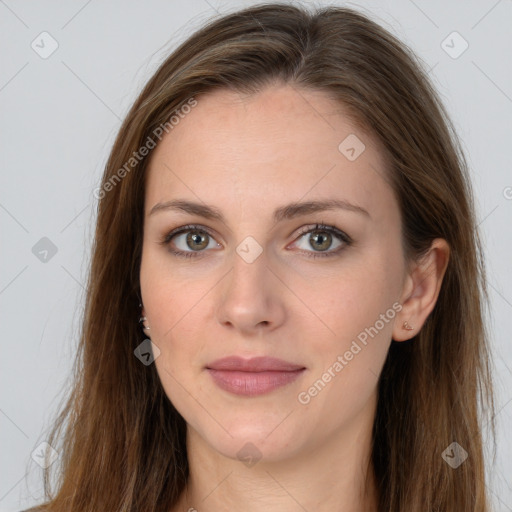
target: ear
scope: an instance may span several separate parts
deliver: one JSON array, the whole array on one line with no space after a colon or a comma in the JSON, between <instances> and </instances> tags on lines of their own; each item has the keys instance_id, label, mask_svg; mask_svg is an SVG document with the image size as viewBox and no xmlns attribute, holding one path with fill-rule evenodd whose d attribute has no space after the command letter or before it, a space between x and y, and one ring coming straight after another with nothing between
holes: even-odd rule
<instances>
[{"instance_id":1,"label":"ear","mask_svg":"<svg viewBox=\"0 0 512 512\"><path fill-rule=\"evenodd\" d=\"M446 240L438 238L433 241L429 250L421 260L412 264L409 272L406 278L400 302L402 309L396 317L392 338L396 341L404 341L416 336L424 324L427 318L434 308L440 291L443 278L449 261L450 249ZM403 327L405 320L412 329L408 330Z\"/></svg>"}]
</instances>

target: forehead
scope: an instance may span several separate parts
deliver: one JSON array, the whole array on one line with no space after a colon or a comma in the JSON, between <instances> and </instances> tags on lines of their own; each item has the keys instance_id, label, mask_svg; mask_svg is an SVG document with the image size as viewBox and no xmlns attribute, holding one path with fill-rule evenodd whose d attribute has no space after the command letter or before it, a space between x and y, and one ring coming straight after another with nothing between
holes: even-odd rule
<instances>
[{"instance_id":1,"label":"forehead","mask_svg":"<svg viewBox=\"0 0 512 512\"><path fill-rule=\"evenodd\" d=\"M392 191L385 179L384 153L379 146L379 141L360 129L350 118L341 104L319 91L307 91L286 85L269 87L253 95L247 95L223 89L197 98L197 104L162 140L154 150L148 170L146 190L146 212L157 202L176 197L185 197L226 206L235 200L247 207L261 208L264 203L280 204L283 197L292 200L325 198L339 196L369 208L378 198L393 200Z\"/></svg>"}]
</instances>

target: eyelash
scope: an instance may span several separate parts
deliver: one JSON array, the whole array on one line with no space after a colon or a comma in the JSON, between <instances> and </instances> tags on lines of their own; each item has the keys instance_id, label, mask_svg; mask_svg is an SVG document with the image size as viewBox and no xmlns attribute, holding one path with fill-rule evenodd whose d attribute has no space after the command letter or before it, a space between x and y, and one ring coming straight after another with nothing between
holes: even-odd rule
<instances>
[{"instance_id":1,"label":"eyelash","mask_svg":"<svg viewBox=\"0 0 512 512\"><path fill-rule=\"evenodd\" d=\"M299 238L306 234L316 231L322 231L332 234L345 244L334 251L329 252L313 251L301 251L308 257L312 258L333 257L337 255L347 247L351 245L353 241L347 234L333 226L326 225L322 224L316 224L313 228L307 227L299 232L298 237ZM187 225L176 229L165 235L160 242L161 245L168 246L173 238L178 235L192 231L197 231L201 233L205 233L214 238L209 229L199 225ZM205 251L183 251L170 249L171 253L179 257L188 258L192 258L201 257Z\"/></svg>"}]
</instances>

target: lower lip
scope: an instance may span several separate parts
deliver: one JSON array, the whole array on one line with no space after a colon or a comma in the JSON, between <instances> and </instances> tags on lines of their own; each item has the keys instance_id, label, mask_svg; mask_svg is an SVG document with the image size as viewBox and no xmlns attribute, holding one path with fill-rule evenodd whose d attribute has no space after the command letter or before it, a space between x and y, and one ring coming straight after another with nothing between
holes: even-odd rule
<instances>
[{"instance_id":1,"label":"lower lip","mask_svg":"<svg viewBox=\"0 0 512 512\"><path fill-rule=\"evenodd\" d=\"M237 395L250 396L254 396L268 393L278 388L286 385L294 381L303 373L305 369L293 371L274 371L252 372L207 369L214 381L221 389Z\"/></svg>"}]
</instances>

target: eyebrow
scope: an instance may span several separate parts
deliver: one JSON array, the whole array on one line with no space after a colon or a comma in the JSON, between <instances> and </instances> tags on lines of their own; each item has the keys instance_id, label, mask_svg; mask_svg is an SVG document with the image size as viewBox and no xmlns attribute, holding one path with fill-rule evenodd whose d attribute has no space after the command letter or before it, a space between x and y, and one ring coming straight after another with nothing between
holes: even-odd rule
<instances>
[{"instance_id":1,"label":"eyebrow","mask_svg":"<svg viewBox=\"0 0 512 512\"><path fill-rule=\"evenodd\" d=\"M352 204L347 201L338 199L321 200L301 202L294 202L276 209L273 214L273 218L275 222L291 219L303 215L317 212L340 209L361 214L371 219L371 217L367 210L359 206ZM181 211L186 213L203 217L207 219L216 220L226 224L225 219L221 211L217 208L213 206L194 202L182 199L175 199L169 201L155 204L150 211L148 216L164 211Z\"/></svg>"}]
</instances>

